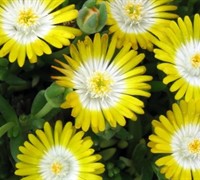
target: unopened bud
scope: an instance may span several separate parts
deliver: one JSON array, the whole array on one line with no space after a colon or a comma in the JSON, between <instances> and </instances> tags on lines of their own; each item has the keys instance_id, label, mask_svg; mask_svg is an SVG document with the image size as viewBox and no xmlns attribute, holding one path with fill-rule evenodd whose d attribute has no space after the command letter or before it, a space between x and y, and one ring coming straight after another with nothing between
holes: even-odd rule
<instances>
[{"instance_id":1,"label":"unopened bud","mask_svg":"<svg viewBox=\"0 0 200 180\"><path fill-rule=\"evenodd\" d=\"M77 19L77 23L79 27L83 32L87 34L92 34L101 31L104 26L105 26L107 18L107 14L106 7L104 3L97 3L96 0L89 0L85 2L82 8L79 12Z\"/></svg>"}]
</instances>

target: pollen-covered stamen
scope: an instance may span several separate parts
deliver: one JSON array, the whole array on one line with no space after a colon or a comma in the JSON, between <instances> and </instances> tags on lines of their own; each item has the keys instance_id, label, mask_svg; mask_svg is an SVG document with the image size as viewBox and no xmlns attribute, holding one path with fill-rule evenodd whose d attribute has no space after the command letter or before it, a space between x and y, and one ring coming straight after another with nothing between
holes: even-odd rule
<instances>
[{"instance_id":1,"label":"pollen-covered stamen","mask_svg":"<svg viewBox=\"0 0 200 180\"><path fill-rule=\"evenodd\" d=\"M52 173L56 175L60 174L61 170L62 172L63 167L61 163L56 161L57 162L53 162L51 166L51 169Z\"/></svg>"},{"instance_id":2,"label":"pollen-covered stamen","mask_svg":"<svg viewBox=\"0 0 200 180\"><path fill-rule=\"evenodd\" d=\"M191 141L188 145L188 149L190 153L195 154L200 153L200 139L195 139Z\"/></svg>"},{"instance_id":3,"label":"pollen-covered stamen","mask_svg":"<svg viewBox=\"0 0 200 180\"><path fill-rule=\"evenodd\" d=\"M31 10L33 9L29 9L27 10L22 10L19 14L18 23L25 26L31 26L31 25L35 24L35 23L38 18L38 16Z\"/></svg>"},{"instance_id":4,"label":"pollen-covered stamen","mask_svg":"<svg viewBox=\"0 0 200 180\"><path fill-rule=\"evenodd\" d=\"M97 98L106 96L112 89L113 80L112 79L107 73L95 72L88 80L88 85L87 83L88 91L90 94L92 98Z\"/></svg>"},{"instance_id":5,"label":"pollen-covered stamen","mask_svg":"<svg viewBox=\"0 0 200 180\"><path fill-rule=\"evenodd\" d=\"M192 55L191 62L193 67L196 68L200 67L200 53L195 54L193 57Z\"/></svg>"},{"instance_id":6,"label":"pollen-covered stamen","mask_svg":"<svg viewBox=\"0 0 200 180\"><path fill-rule=\"evenodd\" d=\"M128 3L124 8L126 12L126 13L130 18L131 19L136 23L140 23L139 22L142 18L142 10L143 8L141 4L139 3Z\"/></svg>"}]
</instances>

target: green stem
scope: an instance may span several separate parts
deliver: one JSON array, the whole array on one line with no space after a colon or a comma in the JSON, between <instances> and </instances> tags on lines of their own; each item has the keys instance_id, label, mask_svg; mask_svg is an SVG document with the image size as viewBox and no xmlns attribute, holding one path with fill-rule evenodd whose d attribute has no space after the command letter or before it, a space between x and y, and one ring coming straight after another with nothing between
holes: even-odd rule
<instances>
[{"instance_id":1,"label":"green stem","mask_svg":"<svg viewBox=\"0 0 200 180\"><path fill-rule=\"evenodd\" d=\"M50 112L53 108L48 102L47 102L40 111L36 114L35 115L34 117L37 119L40 118L42 118Z\"/></svg>"}]
</instances>

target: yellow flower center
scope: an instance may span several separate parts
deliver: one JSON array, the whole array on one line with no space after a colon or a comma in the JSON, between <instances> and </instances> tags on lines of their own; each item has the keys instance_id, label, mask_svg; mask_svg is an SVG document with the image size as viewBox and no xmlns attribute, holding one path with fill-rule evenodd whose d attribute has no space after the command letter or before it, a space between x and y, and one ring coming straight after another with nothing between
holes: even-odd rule
<instances>
[{"instance_id":1,"label":"yellow flower center","mask_svg":"<svg viewBox=\"0 0 200 180\"><path fill-rule=\"evenodd\" d=\"M200 67L200 53L198 53L194 55L191 60L192 66L196 68L199 67Z\"/></svg>"},{"instance_id":2,"label":"yellow flower center","mask_svg":"<svg viewBox=\"0 0 200 180\"><path fill-rule=\"evenodd\" d=\"M22 25L29 26L33 25L36 21L38 17L32 10L33 9L27 9L29 10L24 10L20 12L18 20L18 23Z\"/></svg>"},{"instance_id":3,"label":"yellow flower center","mask_svg":"<svg viewBox=\"0 0 200 180\"><path fill-rule=\"evenodd\" d=\"M61 163L57 162L54 162L51 166L51 170L53 173L57 175L58 174L62 171L62 167L63 168Z\"/></svg>"},{"instance_id":4,"label":"yellow flower center","mask_svg":"<svg viewBox=\"0 0 200 180\"><path fill-rule=\"evenodd\" d=\"M113 82L113 81L109 75L105 73L97 72L90 78L89 83L89 90L92 96L92 97L96 98L98 97L102 97L106 95L107 93L111 91L111 86Z\"/></svg>"},{"instance_id":5,"label":"yellow flower center","mask_svg":"<svg viewBox=\"0 0 200 180\"><path fill-rule=\"evenodd\" d=\"M200 153L200 139L194 139L193 141L188 144L188 150L191 151L189 152L193 154Z\"/></svg>"},{"instance_id":6,"label":"yellow flower center","mask_svg":"<svg viewBox=\"0 0 200 180\"><path fill-rule=\"evenodd\" d=\"M126 8L124 8L128 16L133 20L138 22L142 17L142 8L141 4L137 3L129 3L124 7Z\"/></svg>"},{"instance_id":7,"label":"yellow flower center","mask_svg":"<svg viewBox=\"0 0 200 180\"><path fill-rule=\"evenodd\" d=\"M200 53L198 53L193 56L191 62L192 60L192 66L196 68L199 67L200 67Z\"/></svg>"}]
</instances>

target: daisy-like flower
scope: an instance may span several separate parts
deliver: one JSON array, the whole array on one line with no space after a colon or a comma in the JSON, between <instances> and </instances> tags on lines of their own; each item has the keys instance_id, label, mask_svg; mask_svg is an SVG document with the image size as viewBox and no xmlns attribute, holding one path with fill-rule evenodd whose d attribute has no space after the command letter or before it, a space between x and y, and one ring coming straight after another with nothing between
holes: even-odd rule
<instances>
[{"instance_id":1,"label":"daisy-like flower","mask_svg":"<svg viewBox=\"0 0 200 180\"><path fill-rule=\"evenodd\" d=\"M51 54L51 49L49 44L57 48L61 48L70 44L70 39L74 39L76 35L80 35L80 31L74 28L62 25L61 23L74 20L78 16L78 11L76 10L74 5L70 5L56 11L53 10L64 2L64 0L23 0L11 0L7 1L2 0L0 4L0 40L1 38L0 45L2 47L0 51L0 57L6 56L8 54L9 61L12 62L17 61L20 67L23 67L26 57L27 57L31 63L35 63L37 60L37 56L41 56L43 54Z\"/></svg>"},{"instance_id":2,"label":"daisy-like flower","mask_svg":"<svg viewBox=\"0 0 200 180\"><path fill-rule=\"evenodd\" d=\"M180 104L173 103L172 110L167 111L166 116L162 115L159 118L159 120L153 120L152 124L154 128L154 134L149 136L150 141L148 145L151 149L152 153L160 153L163 155L154 163L161 167L161 173L164 173L167 179L178 180L198 180L200 176L200 108L199 106L200 100L196 101L193 99L187 102L181 99Z\"/></svg>"},{"instance_id":3,"label":"daisy-like flower","mask_svg":"<svg viewBox=\"0 0 200 180\"><path fill-rule=\"evenodd\" d=\"M102 178L99 174L104 173L104 165L97 161L101 159L101 156L97 154L94 154L94 149L91 148L93 143L90 137L83 137L85 132L81 131L77 132L71 122L65 123L67 124L63 127L62 121L58 120L55 125L55 127L53 130L47 121L44 125L44 130L36 130L36 135L30 134L28 136L28 140L24 142L24 145L19 147L19 150L22 152L16 157L20 160L16 164L16 169L15 174L19 176L25 176L21 179L32 180L81 180L85 179L92 180L101 180Z\"/></svg>"},{"instance_id":4,"label":"daisy-like flower","mask_svg":"<svg viewBox=\"0 0 200 180\"><path fill-rule=\"evenodd\" d=\"M166 84L171 84L170 91L172 92L176 92L175 97L176 100L183 98L187 101L191 99L200 99L200 35L199 31L200 17L197 13L194 18L193 24L188 16L183 19L179 18L177 23L173 21L171 22L170 27L166 29L165 36L160 37L160 41L155 44L160 48L154 50L156 58L162 61L157 67L164 72L167 76L162 80Z\"/></svg>"},{"instance_id":5,"label":"daisy-like flower","mask_svg":"<svg viewBox=\"0 0 200 180\"><path fill-rule=\"evenodd\" d=\"M153 48L153 43L155 39L155 35L157 36L164 27L168 25L169 21L168 19L176 18L178 16L173 13L169 12L176 10L177 7L168 3L173 0L108 0L107 4L108 16L107 24L112 27L109 28L110 33L114 33L114 35L118 40L118 47L120 47L128 42L131 42L133 49L138 49L138 44L142 49L147 49L151 51Z\"/></svg>"},{"instance_id":6,"label":"daisy-like flower","mask_svg":"<svg viewBox=\"0 0 200 180\"><path fill-rule=\"evenodd\" d=\"M126 122L125 117L136 121L137 117L136 114L144 114L143 108L144 104L137 96L142 96L149 97L150 95L149 91L150 85L146 82L151 80L152 76L144 75L146 68L143 66L136 66L144 59L144 54L137 54L135 50L130 50L131 44L126 44L117 54L116 49L117 40L114 37L109 44L108 34L101 35L96 33L93 41L87 36L84 41L78 41L77 46L73 45L70 46L70 51L71 57L64 55L65 58L68 64L62 62L57 60L61 67L52 66L53 68L61 72L64 76L55 76L53 77L60 86L62 86L73 89L73 91L67 94L65 102L60 106L64 108L73 108L72 112L72 116L76 118L75 125L76 128L82 128L85 132L91 127L94 132L105 131L105 120L109 123L111 127L115 127L118 125L124 126Z\"/></svg>"}]
</instances>

